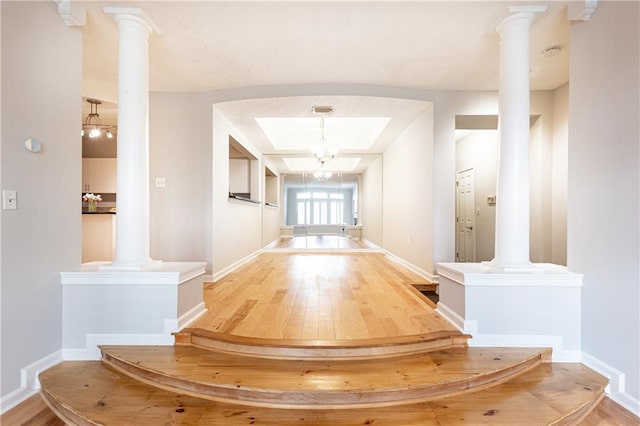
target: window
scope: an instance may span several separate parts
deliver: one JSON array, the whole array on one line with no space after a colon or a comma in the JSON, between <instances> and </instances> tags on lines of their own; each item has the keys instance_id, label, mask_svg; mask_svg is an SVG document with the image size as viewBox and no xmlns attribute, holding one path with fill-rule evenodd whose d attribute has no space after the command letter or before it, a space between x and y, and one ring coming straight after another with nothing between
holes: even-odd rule
<instances>
[{"instance_id":1,"label":"window","mask_svg":"<svg viewBox=\"0 0 640 426\"><path fill-rule=\"evenodd\" d=\"M329 192L324 191L312 191L296 192L295 199L296 211L295 213L296 221L295 225L314 224L314 225L335 224L341 224L345 223L344 212L344 193L336 192Z\"/></svg>"}]
</instances>

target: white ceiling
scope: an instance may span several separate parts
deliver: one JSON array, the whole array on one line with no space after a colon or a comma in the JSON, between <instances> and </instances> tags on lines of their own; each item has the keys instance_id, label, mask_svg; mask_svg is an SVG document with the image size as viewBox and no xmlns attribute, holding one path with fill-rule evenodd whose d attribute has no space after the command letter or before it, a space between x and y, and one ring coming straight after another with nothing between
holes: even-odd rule
<instances>
[{"instance_id":1,"label":"white ceiling","mask_svg":"<svg viewBox=\"0 0 640 426\"><path fill-rule=\"evenodd\" d=\"M83 27L84 45L83 95L117 103L117 28L112 16L104 14L101 9L106 3L143 8L163 34L150 37L150 90L155 91L180 91L199 92L261 86L318 84L364 84L439 90L498 90L499 40L494 28L508 13L510 2L456 1L329 2L320 0L304 2L291 1L277 2L258 1L188 2L169 1L113 2L98 1L87 3L87 24ZM254 118L279 118L314 117L310 110L313 105L333 105L336 111L330 117L390 117L389 123L368 149L357 147L345 149L364 156L379 153L427 107L429 103L395 99L348 97L294 97L231 102L218 105L228 117L261 151L276 159L289 154L303 155L281 138L270 142ZM568 81L569 23L566 17L565 2L552 1L547 12L537 17L531 32L531 86L533 90L555 89ZM307 137L319 138L319 125L311 119L308 126ZM545 49L556 45L563 47L556 56L543 55ZM108 104L101 106L101 114L108 114Z\"/></svg>"}]
</instances>

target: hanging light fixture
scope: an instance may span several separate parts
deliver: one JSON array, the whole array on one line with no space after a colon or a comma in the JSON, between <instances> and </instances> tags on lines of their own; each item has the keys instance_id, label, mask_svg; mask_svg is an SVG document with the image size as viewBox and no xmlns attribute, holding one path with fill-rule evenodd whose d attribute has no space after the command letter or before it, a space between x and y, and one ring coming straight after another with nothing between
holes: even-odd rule
<instances>
[{"instance_id":1,"label":"hanging light fixture","mask_svg":"<svg viewBox=\"0 0 640 426\"><path fill-rule=\"evenodd\" d=\"M115 125L103 124L98 113L98 107L102 102L96 99L88 98L87 101L91 107L90 113L87 116L83 121L81 134L83 137L86 133L91 138L99 138L104 132L107 138L113 138L116 127Z\"/></svg>"},{"instance_id":2,"label":"hanging light fixture","mask_svg":"<svg viewBox=\"0 0 640 426\"><path fill-rule=\"evenodd\" d=\"M324 135L324 116L320 120L320 126L321 136L318 144L312 146L311 150L315 158L323 165L328 161L334 159L338 152L338 148L329 146L326 143Z\"/></svg>"},{"instance_id":3,"label":"hanging light fixture","mask_svg":"<svg viewBox=\"0 0 640 426\"><path fill-rule=\"evenodd\" d=\"M320 183L324 182L331 178L333 174L331 172L320 170L317 171L313 173L313 175Z\"/></svg>"}]
</instances>

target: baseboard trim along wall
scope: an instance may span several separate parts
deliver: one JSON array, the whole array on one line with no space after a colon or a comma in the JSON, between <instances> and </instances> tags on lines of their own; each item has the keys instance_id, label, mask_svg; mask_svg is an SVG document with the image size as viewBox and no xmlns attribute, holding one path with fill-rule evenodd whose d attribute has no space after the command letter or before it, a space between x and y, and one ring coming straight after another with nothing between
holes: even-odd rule
<instances>
[{"instance_id":1,"label":"baseboard trim along wall","mask_svg":"<svg viewBox=\"0 0 640 426\"><path fill-rule=\"evenodd\" d=\"M435 275L424 270L401 258L385 249L383 249L383 253L393 261L419 275L423 278L427 280L432 283L437 284L439 279L438 275Z\"/></svg>"},{"instance_id":2,"label":"baseboard trim along wall","mask_svg":"<svg viewBox=\"0 0 640 426\"><path fill-rule=\"evenodd\" d=\"M221 270L213 274L211 282L214 282L219 280L225 276L232 272L241 266L249 262L262 253L264 249L260 249L256 251L224 268Z\"/></svg>"},{"instance_id":3,"label":"baseboard trim along wall","mask_svg":"<svg viewBox=\"0 0 640 426\"><path fill-rule=\"evenodd\" d=\"M635 398L626 392L625 385L626 377L624 373L595 357L585 352L582 352L581 363L609 379L609 383L605 391L610 398L640 418L640 400Z\"/></svg>"},{"instance_id":4,"label":"baseboard trim along wall","mask_svg":"<svg viewBox=\"0 0 640 426\"><path fill-rule=\"evenodd\" d=\"M21 380L20 387L6 395L0 398L0 415L21 403L32 396L37 393L40 388L40 384L38 380L38 374L54 366L63 361L63 350L58 350L21 369Z\"/></svg>"}]
</instances>

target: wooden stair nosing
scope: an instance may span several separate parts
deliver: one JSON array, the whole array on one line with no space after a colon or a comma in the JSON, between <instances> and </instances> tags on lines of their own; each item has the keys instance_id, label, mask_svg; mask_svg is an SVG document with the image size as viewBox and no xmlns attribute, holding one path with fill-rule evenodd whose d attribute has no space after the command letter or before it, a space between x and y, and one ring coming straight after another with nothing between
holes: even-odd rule
<instances>
[{"instance_id":1,"label":"wooden stair nosing","mask_svg":"<svg viewBox=\"0 0 640 426\"><path fill-rule=\"evenodd\" d=\"M113 424L134 424L138 426L156 425L162 422L194 426L257 424L278 425L295 424L344 426L358 424L421 426L451 424L454 419L470 424L564 425L579 423L578 413L596 405L603 395L606 379L580 364L569 364L558 373L544 365L515 379L513 383L502 384L479 393L471 393L436 401L375 409L333 410L329 411L318 410L272 409L214 402L176 394L149 386L117 373L106 365L96 361L68 361L57 365L41 374L43 398L49 406L60 407L54 411L63 419L74 419L67 423L82 425ZM554 382L561 384L563 392L573 396L559 408L554 408L555 393Z\"/></svg>"},{"instance_id":2,"label":"wooden stair nosing","mask_svg":"<svg viewBox=\"0 0 640 426\"><path fill-rule=\"evenodd\" d=\"M542 352L506 367L479 375L456 379L447 382L402 388L378 390L364 389L322 390L284 390L272 388L260 388L240 385L220 384L195 382L156 370L144 367L137 363L125 360L110 354L108 348L103 348L103 362L134 379L153 386L172 392L180 393L200 398L229 403L236 403L269 408L273 407L290 408L326 409L379 407L422 402L479 390L498 385L530 370L542 363Z\"/></svg>"},{"instance_id":3,"label":"wooden stair nosing","mask_svg":"<svg viewBox=\"0 0 640 426\"><path fill-rule=\"evenodd\" d=\"M60 402L56 396L51 393L47 388L41 388L40 393L47 406L52 410L54 414L68 425L81 426L101 426L100 424L92 421L82 416L72 407Z\"/></svg>"},{"instance_id":4,"label":"wooden stair nosing","mask_svg":"<svg viewBox=\"0 0 640 426\"><path fill-rule=\"evenodd\" d=\"M550 426L578 426L591 412L602 400L605 396L603 391L599 396L590 401L587 401L575 410L557 421L550 424Z\"/></svg>"},{"instance_id":5,"label":"wooden stair nosing","mask_svg":"<svg viewBox=\"0 0 640 426\"><path fill-rule=\"evenodd\" d=\"M230 344L225 342L215 341L208 339L203 339L198 336L193 336L190 345L204 349L220 351L226 353L259 358L302 360L358 360L390 358L446 349L467 347L466 338L451 337L411 344L410 343L394 346L350 348L330 348L287 347L247 345Z\"/></svg>"},{"instance_id":6,"label":"wooden stair nosing","mask_svg":"<svg viewBox=\"0 0 640 426\"><path fill-rule=\"evenodd\" d=\"M288 359L329 359L333 360L359 358L365 359L382 358L406 355L429 350L437 350L467 346L467 340L472 336L463 334L456 330L444 330L425 334L387 338L352 340L308 340L255 338L243 336L239 336L199 329L186 329L176 334L176 344L183 345L191 344L198 347L263 358Z\"/></svg>"}]
</instances>

